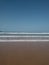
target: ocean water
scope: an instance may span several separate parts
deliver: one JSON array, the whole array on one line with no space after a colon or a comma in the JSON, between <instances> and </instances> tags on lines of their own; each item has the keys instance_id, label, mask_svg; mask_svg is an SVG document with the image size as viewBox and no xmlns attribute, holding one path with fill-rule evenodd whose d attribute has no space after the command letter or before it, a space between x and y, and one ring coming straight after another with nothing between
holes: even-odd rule
<instances>
[{"instance_id":1,"label":"ocean water","mask_svg":"<svg viewBox=\"0 0 49 65\"><path fill-rule=\"evenodd\" d=\"M49 36L49 34L9 34L5 33L7 34L0 34L0 36Z\"/></svg>"},{"instance_id":2,"label":"ocean water","mask_svg":"<svg viewBox=\"0 0 49 65\"><path fill-rule=\"evenodd\" d=\"M25 34L21 34L17 33L17 34L12 33L14 34L6 33L2 33L4 34L0 34L0 40L49 40L49 34L29 34L23 33ZM25 36L31 36L29 37L23 37ZM9 37L8 38L8 36L9 36ZM13 36L15 37L12 37ZM16 36L17 36L17 37L16 38ZM19 38L19 36L20 36L20 37ZM34 36L35 36L35 37L34 38ZM37 36L37 37L36 38L36 36ZM39 36L39 37L38 38L38 36ZM48 37L45 37L46 36Z\"/></svg>"}]
</instances>

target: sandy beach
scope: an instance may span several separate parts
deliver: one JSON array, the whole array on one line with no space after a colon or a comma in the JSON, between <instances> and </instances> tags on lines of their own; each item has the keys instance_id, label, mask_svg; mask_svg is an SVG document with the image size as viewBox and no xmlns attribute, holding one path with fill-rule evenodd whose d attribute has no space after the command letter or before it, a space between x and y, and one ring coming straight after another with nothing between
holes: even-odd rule
<instances>
[{"instance_id":1,"label":"sandy beach","mask_svg":"<svg viewBox=\"0 0 49 65\"><path fill-rule=\"evenodd\" d=\"M49 42L0 42L0 65L49 65Z\"/></svg>"}]
</instances>

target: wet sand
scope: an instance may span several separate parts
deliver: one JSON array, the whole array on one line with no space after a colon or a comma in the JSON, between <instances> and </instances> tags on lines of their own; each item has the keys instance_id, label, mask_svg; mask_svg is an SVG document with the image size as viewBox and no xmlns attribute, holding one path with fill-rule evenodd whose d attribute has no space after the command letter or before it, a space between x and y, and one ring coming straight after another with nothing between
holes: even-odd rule
<instances>
[{"instance_id":1,"label":"wet sand","mask_svg":"<svg viewBox=\"0 0 49 65\"><path fill-rule=\"evenodd\" d=\"M49 65L49 42L5 42L7 43L3 42L0 42L0 65Z\"/></svg>"}]
</instances>

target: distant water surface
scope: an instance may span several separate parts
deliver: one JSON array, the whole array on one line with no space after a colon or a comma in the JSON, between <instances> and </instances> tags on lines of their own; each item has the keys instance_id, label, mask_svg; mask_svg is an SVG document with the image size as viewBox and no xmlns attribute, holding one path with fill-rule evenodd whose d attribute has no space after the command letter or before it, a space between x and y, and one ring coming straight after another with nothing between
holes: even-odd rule
<instances>
[{"instance_id":1,"label":"distant water surface","mask_svg":"<svg viewBox=\"0 0 49 65\"><path fill-rule=\"evenodd\" d=\"M49 34L0 34L0 36L4 36L2 35L7 36L49 36Z\"/></svg>"}]
</instances>

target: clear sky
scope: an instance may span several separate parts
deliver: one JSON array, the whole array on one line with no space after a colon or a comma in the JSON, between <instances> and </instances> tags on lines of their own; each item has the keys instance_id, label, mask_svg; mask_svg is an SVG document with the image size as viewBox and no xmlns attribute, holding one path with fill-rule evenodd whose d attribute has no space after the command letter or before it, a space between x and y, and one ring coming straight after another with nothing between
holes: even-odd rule
<instances>
[{"instance_id":1,"label":"clear sky","mask_svg":"<svg viewBox=\"0 0 49 65\"><path fill-rule=\"evenodd\" d=\"M0 0L0 30L3 31L22 31L25 32L23 31L28 32L49 32L49 0Z\"/></svg>"}]
</instances>

